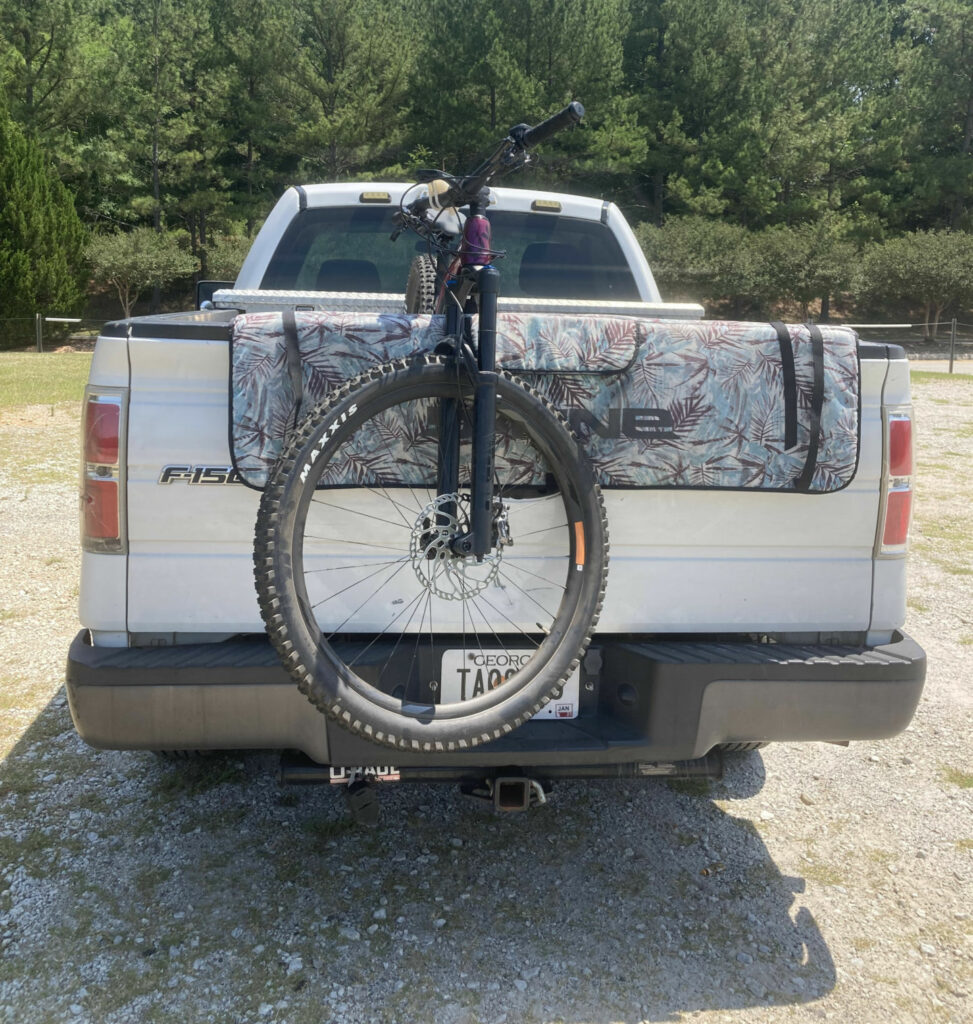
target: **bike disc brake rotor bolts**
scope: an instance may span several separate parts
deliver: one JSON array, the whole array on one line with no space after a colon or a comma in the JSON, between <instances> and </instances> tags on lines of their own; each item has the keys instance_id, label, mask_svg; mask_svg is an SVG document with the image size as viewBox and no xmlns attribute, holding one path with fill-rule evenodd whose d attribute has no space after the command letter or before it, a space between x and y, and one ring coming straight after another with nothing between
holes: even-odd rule
<instances>
[{"instance_id":1,"label":"bike disc brake rotor bolts","mask_svg":"<svg viewBox=\"0 0 973 1024\"><path fill-rule=\"evenodd\" d=\"M464 497L454 493L438 496L421 510L412 531L410 542L410 559L415 573L421 584L435 595L445 600L466 600L477 596L493 582L499 571L502 555L499 547L481 560L456 554L452 544L456 537L469 532L468 516L460 507Z\"/></svg>"}]
</instances>

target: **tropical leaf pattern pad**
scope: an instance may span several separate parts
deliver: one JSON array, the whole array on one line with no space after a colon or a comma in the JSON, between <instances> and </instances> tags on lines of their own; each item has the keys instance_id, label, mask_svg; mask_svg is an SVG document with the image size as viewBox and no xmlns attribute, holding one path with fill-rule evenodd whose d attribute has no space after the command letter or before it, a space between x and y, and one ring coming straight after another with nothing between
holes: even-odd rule
<instances>
[{"instance_id":1,"label":"tropical leaf pattern pad","mask_svg":"<svg viewBox=\"0 0 973 1024\"><path fill-rule=\"evenodd\" d=\"M720 321L670 321L615 317L505 313L498 316L497 363L522 377L564 413L605 488L794 489L808 456L813 385L812 342L807 327L789 327L797 381L797 445L784 449L785 398L780 343L770 324ZM231 351L231 436L234 465L249 485L262 488L295 420L296 399L287 366L287 346L280 312L240 315L233 324ZM306 312L295 314L303 380L302 410L307 410L349 379L373 367L435 350L444 338L442 317L425 315ZM860 413L860 378L856 335L848 328L824 327L824 386L817 457L809 491L823 494L847 486L857 468ZM383 422L383 481L388 484L392 465L408 484L419 463L414 442L428 412L402 413L402 423ZM360 466L332 467L328 482L347 485L362 481Z\"/></svg>"}]
</instances>

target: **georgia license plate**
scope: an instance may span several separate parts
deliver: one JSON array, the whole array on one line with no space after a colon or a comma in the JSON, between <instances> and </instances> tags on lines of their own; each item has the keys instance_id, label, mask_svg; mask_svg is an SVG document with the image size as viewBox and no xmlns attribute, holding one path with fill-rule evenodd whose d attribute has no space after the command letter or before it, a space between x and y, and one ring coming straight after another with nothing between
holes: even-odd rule
<instances>
[{"instance_id":1,"label":"georgia license plate","mask_svg":"<svg viewBox=\"0 0 973 1024\"><path fill-rule=\"evenodd\" d=\"M533 651L516 649L475 651L468 649L449 649L443 653L440 686L440 703L453 703L473 698L501 685L523 664L529 660ZM533 719L573 719L578 715L580 669L576 668L564 683L561 696L554 699L534 715Z\"/></svg>"}]
</instances>

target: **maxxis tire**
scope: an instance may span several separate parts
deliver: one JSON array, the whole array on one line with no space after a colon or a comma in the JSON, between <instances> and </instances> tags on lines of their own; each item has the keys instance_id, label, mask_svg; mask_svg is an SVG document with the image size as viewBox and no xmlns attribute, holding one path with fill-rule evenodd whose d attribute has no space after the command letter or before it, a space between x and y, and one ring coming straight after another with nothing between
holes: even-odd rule
<instances>
[{"instance_id":1,"label":"maxxis tire","mask_svg":"<svg viewBox=\"0 0 973 1024\"><path fill-rule=\"evenodd\" d=\"M407 314L425 314L434 312L436 297L436 281L437 273L435 261L428 254L418 254L412 261L408 276L405 301Z\"/></svg>"},{"instance_id":2,"label":"maxxis tire","mask_svg":"<svg viewBox=\"0 0 973 1024\"><path fill-rule=\"evenodd\" d=\"M364 683L332 649L308 610L309 600L303 588L303 541L294 541L324 468L346 439L392 404L394 396L417 394L435 399L454 395L458 373L453 363L429 354L411 362L399 362L379 367L347 383L308 416L281 456L263 494L257 519L254 558L259 605L270 639L299 688L319 710L351 732L392 749L421 752L462 750L501 738L549 703L580 663L602 608L607 575L608 543L604 505L592 471L559 412L521 381L502 371L497 374L498 399L507 413L554 450L559 464L555 496L582 518L564 532L571 537L571 551L565 585L554 628L541 635L535 654L510 682L464 703L436 704L418 711Z\"/></svg>"}]
</instances>

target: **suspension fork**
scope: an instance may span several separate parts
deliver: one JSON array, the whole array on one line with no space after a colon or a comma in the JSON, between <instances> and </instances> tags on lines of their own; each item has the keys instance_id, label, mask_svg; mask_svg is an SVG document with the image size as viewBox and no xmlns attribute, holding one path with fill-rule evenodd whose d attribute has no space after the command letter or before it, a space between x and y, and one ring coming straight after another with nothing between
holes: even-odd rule
<instances>
[{"instance_id":1,"label":"suspension fork","mask_svg":"<svg viewBox=\"0 0 973 1024\"><path fill-rule=\"evenodd\" d=\"M478 370L475 388L473 424L471 526L472 554L479 559L490 552L493 542L493 502L494 450L497 382L496 363L496 335L498 298L500 274L492 265L485 265L478 272L479 314L478 349Z\"/></svg>"},{"instance_id":2,"label":"suspension fork","mask_svg":"<svg viewBox=\"0 0 973 1024\"><path fill-rule=\"evenodd\" d=\"M437 495L456 494L459 486L459 475L461 416L460 402L455 398L444 398L439 401L439 421L437 475ZM448 301L445 312L445 335L457 339L456 354L457 372L460 372L459 363L465 319L456 303ZM455 519L457 510L454 502L443 503L439 510L440 522L436 525L446 525L451 517Z\"/></svg>"},{"instance_id":3,"label":"suspension fork","mask_svg":"<svg viewBox=\"0 0 973 1024\"><path fill-rule=\"evenodd\" d=\"M494 267L487 265L475 271L479 301L479 327L477 345L477 367L474 382L474 399L472 433L471 480L472 487L470 532L455 540L454 549L458 554L475 556L481 560L493 547L494 522L493 493L497 374L495 369L497 310L500 274ZM460 438L462 412L458 399L446 398L439 402L439 441L437 483L437 494L450 494L458 491ZM462 345L469 322L456 303L447 306L445 328L447 336L459 338ZM444 503L439 510L443 518L457 515L454 503ZM457 372L465 372L458 364ZM457 351L457 361L463 358Z\"/></svg>"}]
</instances>

